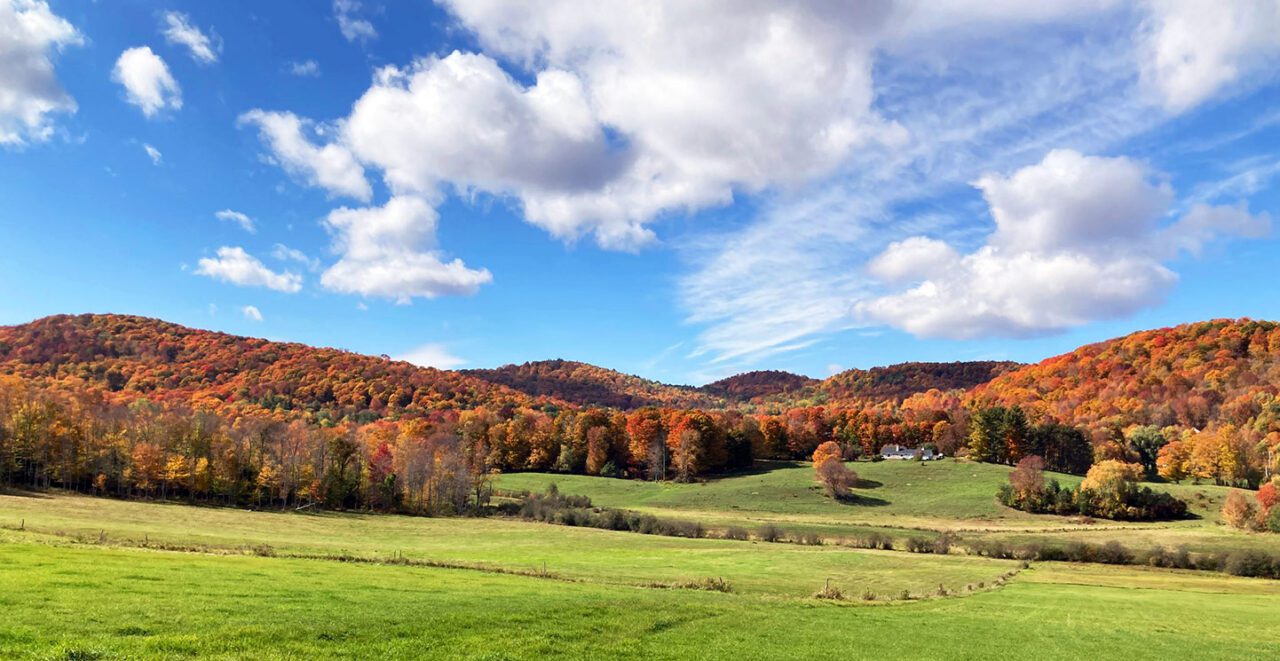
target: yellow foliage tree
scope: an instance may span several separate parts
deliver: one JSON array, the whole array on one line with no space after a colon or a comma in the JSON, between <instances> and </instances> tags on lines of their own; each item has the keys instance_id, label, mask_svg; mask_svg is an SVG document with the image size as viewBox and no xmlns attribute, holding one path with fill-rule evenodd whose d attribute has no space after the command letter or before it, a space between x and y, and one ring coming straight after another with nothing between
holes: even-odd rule
<instances>
[{"instance_id":1,"label":"yellow foliage tree","mask_svg":"<svg viewBox=\"0 0 1280 661\"><path fill-rule=\"evenodd\" d=\"M1117 491L1140 479L1142 472L1141 464L1130 463L1113 460L1107 460L1098 463L1091 467L1080 485L1081 489L1102 492L1112 492Z\"/></svg>"}]
</instances>

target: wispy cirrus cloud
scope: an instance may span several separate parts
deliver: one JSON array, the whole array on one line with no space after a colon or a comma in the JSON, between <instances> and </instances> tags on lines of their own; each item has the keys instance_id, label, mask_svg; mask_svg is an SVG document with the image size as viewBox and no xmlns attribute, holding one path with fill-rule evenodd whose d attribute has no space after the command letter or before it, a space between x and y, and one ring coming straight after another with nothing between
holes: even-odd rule
<instances>
[{"instance_id":1,"label":"wispy cirrus cloud","mask_svg":"<svg viewBox=\"0 0 1280 661\"><path fill-rule=\"evenodd\" d=\"M218 62L218 54L222 48L222 42L215 31L207 34L192 23L189 16L181 12L169 11L162 15L162 32L168 43L182 46L186 48L193 59L200 64L212 64Z\"/></svg>"}]
</instances>

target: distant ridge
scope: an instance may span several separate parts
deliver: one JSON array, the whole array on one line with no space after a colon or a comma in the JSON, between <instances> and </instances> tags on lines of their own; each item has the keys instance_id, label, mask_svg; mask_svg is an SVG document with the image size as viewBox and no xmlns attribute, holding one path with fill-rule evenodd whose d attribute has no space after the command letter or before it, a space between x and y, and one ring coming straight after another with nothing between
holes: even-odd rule
<instances>
[{"instance_id":1,"label":"distant ridge","mask_svg":"<svg viewBox=\"0 0 1280 661\"><path fill-rule=\"evenodd\" d=\"M387 358L195 329L130 314L57 315L14 326L0 327L0 373L71 391L96 391L114 399L145 399L221 409L306 414L317 419L365 421L487 407L494 410L605 407L627 410L648 406L768 412L813 405L858 408L894 405L914 394L935 390L957 392L968 405L1022 405L1035 415L1086 427L1109 438L1135 423L1201 429L1216 423L1250 425L1250 435L1280 434L1280 326L1276 322L1220 319L1140 332L1083 347L1029 366L999 361L905 364L842 372L822 381L786 372L767 370L737 375L700 387L670 385L575 361L550 360L486 369L452 371L421 367Z\"/></svg>"}]
</instances>

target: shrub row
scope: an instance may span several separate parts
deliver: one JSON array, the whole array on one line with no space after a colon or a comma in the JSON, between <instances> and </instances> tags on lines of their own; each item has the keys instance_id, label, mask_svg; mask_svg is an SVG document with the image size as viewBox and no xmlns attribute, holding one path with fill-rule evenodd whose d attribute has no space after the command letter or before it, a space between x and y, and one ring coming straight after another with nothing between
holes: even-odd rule
<instances>
[{"instance_id":1,"label":"shrub row","mask_svg":"<svg viewBox=\"0 0 1280 661\"><path fill-rule=\"evenodd\" d=\"M1076 515L1126 521L1154 521L1182 519L1187 516L1187 506L1185 502L1167 493L1155 491L1148 487L1139 487L1128 485L1107 492L1084 489L1064 489L1053 479L1037 490L1020 491L1008 484L1002 486L997 494L999 501L1008 507L1039 514Z\"/></svg>"},{"instance_id":2,"label":"shrub row","mask_svg":"<svg viewBox=\"0 0 1280 661\"><path fill-rule=\"evenodd\" d=\"M913 553L932 553L944 555L949 554L954 540L953 536L949 533L944 533L932 540L919 537L912 537L907 540L906 550Z\"/></svg>"},{"instance_id":3,"label":"shrub row","mask_svg":"<svg viewBox=\"0 0 1280 661\"><path fill-rule=\"evenodd\" d=\"M1222 572L1237 576L1275 578L1280 578L1280 557L1254 550L1238 550L1229 552L1192 555L1183 545L1172 549L1158 545L1146 550L1133 551L1113 540L1100 545L1074 541L1061 546L1045 546L1034 544L1015 546L997 541L971 543L967 545L969 553L991 558L1048 561L1087 562L1120 565L1142 565L1156 567Z\"/></svg>"}]
</instances>

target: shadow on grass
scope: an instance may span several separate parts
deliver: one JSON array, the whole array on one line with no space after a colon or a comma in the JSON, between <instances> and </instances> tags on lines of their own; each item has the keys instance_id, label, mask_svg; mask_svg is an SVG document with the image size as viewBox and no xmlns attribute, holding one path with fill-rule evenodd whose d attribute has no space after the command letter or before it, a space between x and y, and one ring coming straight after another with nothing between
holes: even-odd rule
<instances>
[{"instance_id":1,"label":"shadow on grass","mask_svg":"<svg viewBox=\"0 0 1280 661\"><path fill-rule=\"evenodd\" d=\"M39 499L53 499L50 494L35 491L7 488L0 488L0 495L12 497Z\"/></svg>"},{"instance_id":2,"label":"shadow on grass","mask_svg":"<svg viewBox=\"0 0 1280 661\"><path fill-rule=\"evenodd\" d=\"M890 505L890 501L875 497L858 494L853 494L849 496L838 500L842 504L856 506L861 506L878 507Z\"/></svg>"},{"instance_id":3,"label":"shadow on grass","mask_svg":"<svg viewBox=\"0 0 1280 661\"><path fill-rule=\"evenodd\" d=\"M731 478L761 475L782 469L799 468L807 465L802 462L785 460L758 460L752 467L733 470L705 477L704 482L713 482Z\"/></svg>"},{"instance_id":4,"label":"shadow on grass","mask_svg":"<svg viewBox=\"0 0 1280 661\"><path fill-rule=\"evenodd\" d=\"M875 480L859 478L854 485L854 488L865 489L873 489L883 487L883 483Z\"/></svg>"}]
</instances>

